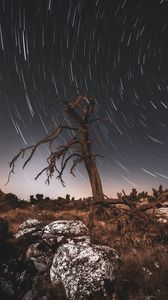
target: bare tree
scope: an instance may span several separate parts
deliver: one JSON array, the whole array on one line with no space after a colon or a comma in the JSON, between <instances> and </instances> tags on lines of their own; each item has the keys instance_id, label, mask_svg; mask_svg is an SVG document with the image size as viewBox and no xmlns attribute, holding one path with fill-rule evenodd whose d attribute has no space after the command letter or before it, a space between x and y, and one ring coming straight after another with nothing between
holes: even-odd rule
<instances>
[{"instance_id":1,"label":"bare tree","mask_svg":"<svg viewBox=\"0 0 168 300\"><path fill-rule=\"evenodd\" d=\"M152 215L154 219L155 215L155 210L159 204L159 206L163 204L168 201L168 190L163 190L162 185L160 185L158 190L154 189L153 190L153 198L152 196L148 196L147 193L137 193L136 189L132 189L132 192L128 196L123 189L122 193L118 193L118 199L109 199L102 201L98 201L94 204L98 206L98 207L105 208L110 208L114 207L119 204L121 204L122 205L121 212L118 216L111 219L110 222L116 221L118 219L122 216L125 215L129 216L132 219L138 215L140 215L144 213L149 210L152 210ZM148 199L148 203L140 203L139 201L140 199L144 199L146 198Z\"/></svg>"},{"instance_id":2,"label":"bare tree","mask_svg":"<svg viewBox=\"0 0 168 300\"><path fill-rule=\"evenodd\" d=\"M14 172L16 160L20 157L24 158L25 153L29 152L28 158L24 161L23 168L29 163L39 146L44 144L48 144L50 149L50 153L47 159L47 166L38 173L35 179L37 179L42 173L46 172L47 180L48 184L55 173L57 174L57 179L60 179L63 186L65 185L63 179L63 173L65 169L71 160L70 173L75 176L74 172L76 167L79 163L84 162L89 178L92 190L93 199L96 203L96 201L102 201L104 197L100 176L97 168L96 161L96 155L93 154L92 147L92 142L90 138L90 127L93 122L104 120L99 118L91 119L94 108L95 102L92 98L80 95L74 100L70 102L66 101L59 101L63 107L66 118L56 127L44 138L40 140L35 144L21 149L19 153L13 158L9 165L11 169L9 176ZM56 149L52 150L54 141L66 130L70 131L72 137L65 143Z\"/></svg>"}]
</instances>

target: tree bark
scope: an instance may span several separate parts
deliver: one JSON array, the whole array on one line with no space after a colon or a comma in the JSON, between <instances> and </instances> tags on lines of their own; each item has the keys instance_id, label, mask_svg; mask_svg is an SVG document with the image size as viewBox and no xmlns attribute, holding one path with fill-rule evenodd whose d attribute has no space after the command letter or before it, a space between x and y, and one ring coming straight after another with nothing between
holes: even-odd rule
<instances>
[{"instance_id":1,"label":"tree bark","mask_svg":"<svg viewBox=\"0 0 168 300\"><path fill-rule=\"evenodd\" d=\"M88 227L91 228L94 226L94 218L96 217L97 220L108 218L107 213L105 208L101 206L97 207L96 204L97 201L103 201L104 199L104 195L101 181L96 164L96 161L94 156L92 153L91 146L89 142L89 136L87 126L85 126L81 128L79 133L80 137L80 141L81 151L84 158L84 163L89 176L91 186L92 190L93 200L93 205L90 212L88 216Z\"/></svg>"},{"instance_id":2,"label":"tree bark","mask_svg":"<svg viewBox=\"0 0 168 300\"><path fill-rule=\"evenodd\" d=\"M96 161L94 155L92 154L91 147L89 141L89 137L87 128L86 126L80 129L80 141L81 151L84 158L85 167L86 167L88 173L91 186L92 190L93 200L94 202L98 201L102 201L104 199L104 195L101 181L96 164Z\"/></svg>"},{"instance_id":3,"label":"tree bark","mask_svg":"<svg viewBox=\"0 0 168 300\"><path fill-rule=\"evenodd\" d=\"M66 110L70 117L77 125L79 129L79 136L80 152L82 155L85 166L88 173L92 191L93 198L93 202L97 201L101 201L104 199L104 195L101 181L97 167L95 157L92 152L91 145L89 137L89 118L92 113L94 106L94 100L83 96L78 96L78 98L72 102L67 104L66 109ZM85 104L83 108L82 107L81 103Z\"/></svg>"},{"instance_id":4,"label":"tree bark","mask_svg":"<svg viewBox=\"0 0 168 300\"><path fill-rule=\"evenodd\" d=\"M80 148L80 152L82 155L85 166L88 173L92 191L93 199L93 205L90 213L88 217L88 223L89 227L93 227L94 223L94 215L98 219L106 217L107 213L104 207L96 207L96 201L104 201L104 195L101 181L97 167L96 160L91 148L91 143L89 137L89 118L93 110L94 106L94 101L87 99L84 97L79 96L75 101L67 105L67 112L71 118L79 128L78 135ZM80 113L75 109L83 109L80 106L83 100L87 100L87 104Z\"/></svg>"}]
</instances>

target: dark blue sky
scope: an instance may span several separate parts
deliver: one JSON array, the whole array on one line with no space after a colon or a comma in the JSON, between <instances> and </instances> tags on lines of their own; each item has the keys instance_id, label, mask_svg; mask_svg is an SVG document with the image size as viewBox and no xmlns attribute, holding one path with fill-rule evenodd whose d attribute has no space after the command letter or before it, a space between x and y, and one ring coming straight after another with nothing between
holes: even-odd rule
<instances>
[{"instance_id":1,"label":"dark blue sky","mask_svg":"<svg viewBox=\"0 0 168 300\"><path fill-rule=\"evenodd\" d=\"M2 190L13 192L22 197L39 192L54 197L68 193L77 196L85 196L91 193L87 176L84 167L80 166L76 179L72 178L67 171L65 175L66 189L62 188L60 183L54 179L50 186L45 185L45 175L34 182L34 177L46 163L47 148L41 148L33 160L23 172L21 168L22 162L18 162L18 166L7 187L4 187L9 170L8 163L21 147L31 144L44 136L50 131L53 119L59 122L58 114L61 107L48 108L50 104L57 99L72 100L80 93L94 97L96 101L96 114L109 119L108 123L96 125L97 134L103 141L103 145L97 145L95 151L105 156L98 164L103 183L105 194L114 195L123 188L128 191L135 187L139 190L150 190L162 183L166 188L168 183L168 39L168 1L164 0L143 1L139 0L94 0L28 0L1 0L0 5L0 161L0 186ZM62 140L66 139L65 135Z\"/></svg>"}]
</instances>

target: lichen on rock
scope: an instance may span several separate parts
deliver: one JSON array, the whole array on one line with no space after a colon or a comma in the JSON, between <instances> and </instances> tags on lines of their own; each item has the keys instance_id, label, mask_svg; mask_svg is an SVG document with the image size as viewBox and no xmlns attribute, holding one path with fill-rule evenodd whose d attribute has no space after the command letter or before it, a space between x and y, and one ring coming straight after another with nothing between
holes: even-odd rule
<instances>
[{"instance_id":1,"label":"lichen on rock","mask_svg":"<svg viewBox=\"0 0 168 300\"><path fill-rule=\"evenodd\" d=\"M76 220L59 220L51 223L46 226L45 226L42 238L47 244L52 245L56 243L60 244L60 241L67 237L72 237L87 236L88 234L88 230L84 223L82 221Z\"/></svg>"},{"instance_id":2,"label":"lichen on rock","mask_svg":"<svg viewBox=\"0 0 168 300\"><path fill-rule=\"evenodd\" d=\"M29 219L21 225L19 231L15 236L17 239L16 243L19 250L17 254L19 260L15 258L14 265L6 264L5 268L1 267L0 286L2 290L2 295L13 295L17 300L40 299L51 299L52 290L60 290L60 295L71 300L79 300L96 299L104 300L113 294L113 283L115 278L115 274L118 264L119 256L114 250L106 246L92 244L90 238L88 229L82 221L76 220L57 220L47 225L35 219ZM44 288L42 291L38 284L44 284ZM13 269L19 268L22 261L22 268L17 271ZM13 271L14 278L10 279ZM10 270L6 273L6 267Z\"/></svg>"},{"instance_id":3,"label":"lichen on rock","mask_svg":"<svg viewBox=\"0 0 168 300\"><path fill-rule=\"evenodd\" d=\"M66 292L67 298L74 300L88 299L88 297L96 294L101 292L102 295L106 295L105 282L110 281L111 285L114 280L119 258L119 257L116 251L106 246L95 245L87 242L81 242L75 243L72 241L59 247L54 257L52 266L50 270L50 275L52 284L55 285L62 281Z\"/></svg>"},{"instance_id":4,"label":"lichen on rock","mask_svg":"<svg viewBox=\"0 0 168 300\"><path fill-rule=\"evenodd\" d=\"M163 207L156 209L156 210L155 214L156 212L156 217L157 217L159 222L164 223L168 223L168 207Z\"/></svg>"},{"instance_id":5,"label":"lichen on rock","mask_svg":"<svg viewBox=\"0 0 168 300\"><path fill-rule=\"evenodd\" d=\"M40 224L41 222L36 219L28 219L20 225L20 229L30 228L35 227L35 226Z\"/></svg>"},{"instance_id":6,"label":"lichen on rock","mask_svg":"<svg viewBox=\"0 0 168 300\"><path fill-rule=\"evenodd\" d=\"M16 239L22 238L30 235L36 237L41 236L43 232L43 227L45 226L42 226L41 222L40 222L36 219L28 219L28 220L21 224L19 230L15 235Z\"/></svg>"}]
</instances>

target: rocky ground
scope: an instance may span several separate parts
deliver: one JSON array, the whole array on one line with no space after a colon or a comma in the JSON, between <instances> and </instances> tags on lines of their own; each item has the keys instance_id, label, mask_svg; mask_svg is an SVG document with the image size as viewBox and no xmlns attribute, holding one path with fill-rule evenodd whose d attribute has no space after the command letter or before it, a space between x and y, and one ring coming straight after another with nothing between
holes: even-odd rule
<instances>
[{"instance_id":1,"label":"rocky ground","mask_svg":"<svg viewBox=\"0 0 168 300\"><path fill-rule=\"evenodd\" d=\"M0 232L0 299L24 300L79 299L96 299L143 300L148 299L167 300L168 290L168 228L167 207L156 209L154 217L152 212L136 215L133 219L125 215L115 218L115 212L112 219L104 221L95 221L95 226L91 229L86 228L89 211L76 209L53 211L45 209L41 211L33 205L26 209L16 209L1 213Z\"/></svg>"},{"instance_id":2,"label":"rocky ground","mask_svg":"<svg viewBox=\"0 0 168 300\"><path fill-rule=\"evenodd\" d=\"M41 285L37 285L46 279L53 290L55 290L55 299L59 298L60 289L59 286L62 285L64 292L61 296L64 299L70 299L74 300L83 299L108 299L114 294L114 288L113 284L118 266L119 256L115 250L107 246L93 244L90 238L88 229L82 221L76 220L59 220L52 222L47 225L35 219L29 219L21 224L19 230L15 235L15 241L19 250L17 254L4 257L0 269L0 277L1 295L2 299L21 299L25 300L34 299L51 299L52 295L50 291L47 294L47 290L41 291ZM5 247L9 249L13 245L10 245L8 229L8 223L4 219L0 219L1 237L1 245L5 253Z\"/></svg>"}]
</instances>

